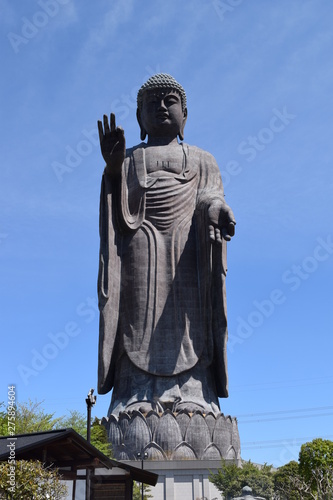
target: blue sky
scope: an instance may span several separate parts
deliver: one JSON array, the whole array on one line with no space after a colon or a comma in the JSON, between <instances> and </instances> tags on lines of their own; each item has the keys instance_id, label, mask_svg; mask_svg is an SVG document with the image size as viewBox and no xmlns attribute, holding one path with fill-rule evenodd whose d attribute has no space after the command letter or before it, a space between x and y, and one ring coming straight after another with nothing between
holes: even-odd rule
<instances>
[{"instance_id":1,"label":"blue sky","mask_svg":"<svg viewBox=\"0 0 333 500\"><path fill-rule=\"evenodd\" d=\"M0 400L6 400L7 384L16 383L18 401L41 400L46 410L63 416L70 408L86 413L85 398L90 387L96 388L98 327L96 292L99 241L98 224L100 178L104 167L97 140L96 122L105 113L116 112L117 123L124 127L128 146L140 142L135 115L135 97L139 86L155 72L169 72L183 85L187 93L189 114L184 140L211 152L218 160L225 186L226 198L237 218L236 236L228 246L228 294L230 398L221 402L222 411L238 417L243 459L280 465L297 458L300 444L316 437L332 438L333 392L332 349L333 203L332 140L333 33L332 28L333 5L330 1L301 0L272 2L232 0L179 2L172 0L78 2L73 0L28 1L17 4L1 0L1 55L2 167L0 173L0 242L1 272L0 289L2 349ZM101 417L107 413L110 395L99 396L93 414Z\"/></svg>"}]
</instances>

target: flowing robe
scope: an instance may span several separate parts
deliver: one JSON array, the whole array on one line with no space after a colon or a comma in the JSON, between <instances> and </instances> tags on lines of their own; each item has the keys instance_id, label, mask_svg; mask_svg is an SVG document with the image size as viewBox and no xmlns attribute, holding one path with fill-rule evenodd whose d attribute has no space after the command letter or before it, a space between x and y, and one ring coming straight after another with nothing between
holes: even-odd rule
<instances>
[{"instance_id":1,"label":"flowing robe","mask_svg":"<svg viewBox=\"0 0 333 500\"><path fill-rule=\"evenodd\" d=\"M226 353L227 331L225 285L226 263L226 244L210 243L208 233L207 209L213 200L224 202L223 185L218 167L212 155L198 148L183 144L183 164L180 173L162 171L154 175L147 174L145 156L146 144L142 144L127 151L120 178L112 177L105 172L102 180L100 214L100 261L98 285L100 316L99 373L98 392L104 394L112 389L120 367L119 360L124 352L134 366L153 377L171 377L189 371L199 364L212 371L216 396L228 397Z\"/></svg>"}]
</instances>

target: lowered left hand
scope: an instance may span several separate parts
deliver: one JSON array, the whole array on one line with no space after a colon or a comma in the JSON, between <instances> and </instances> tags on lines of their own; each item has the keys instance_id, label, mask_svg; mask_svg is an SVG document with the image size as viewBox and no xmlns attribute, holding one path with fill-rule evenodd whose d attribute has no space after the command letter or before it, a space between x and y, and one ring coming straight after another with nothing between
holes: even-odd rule
<instances>
[{"instance_id":1,"label":"lowered left hand","mask_svg":"<svg viewBox=\"0 0 333 500\"><path fill-rule=\"evenodd\" d=\"M234 215L231 209L228 205L223 202L219 200L215 200L208 206L208 211L209 237L212 242L222 243L222 238L226 240L226 241L230 241L231 237L235 235L235 225L236 223Z\"/></svg>"}]
</instances>

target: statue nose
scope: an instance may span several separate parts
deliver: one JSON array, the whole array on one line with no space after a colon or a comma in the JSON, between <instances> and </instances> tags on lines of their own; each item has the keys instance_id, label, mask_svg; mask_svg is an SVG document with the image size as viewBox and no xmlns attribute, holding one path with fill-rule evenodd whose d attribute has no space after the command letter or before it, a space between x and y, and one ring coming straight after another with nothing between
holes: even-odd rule
<instances>
[{"instance_id":1,"label":"statue nose","mask_svg":"<svg viewBox=\"0 0 333 500\"><path fill-rule=\"evenodd\" d=\"M163 110L167 109L163 99L160 101L159 108L157 109L163 109Z\"/></svg>"}]
</instances>

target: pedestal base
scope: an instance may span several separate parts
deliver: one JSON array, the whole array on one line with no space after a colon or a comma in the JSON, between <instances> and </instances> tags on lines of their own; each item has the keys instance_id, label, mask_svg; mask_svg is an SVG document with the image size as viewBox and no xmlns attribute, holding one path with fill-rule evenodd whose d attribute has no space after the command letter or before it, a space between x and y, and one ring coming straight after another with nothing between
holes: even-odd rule
<instances>
[{"instance_id":1,"label":"pedestal base","mask_svg":"<svg viewBox=\"0 0 333 500\"><path fill-rule=\"evenodd\" d=\"M163 461L153 462L146 460L142 466L146 469L159 475L159 479L155 487L150 487L149 493L152 497L152 500L185 500L189 499L200 500L222 500L223 496L209 480L210 472L216 473L221 464L221 460L213 461L188 460L186 461ZM137 462L125 462L131 465L137 465Z\"/></svg>"},{"instance_id":2,"label":"pedestal base","mask_svg":"<svg viewBox=\"0 0 333 500\"><path fill-rule=\"evenodd\" d=\"M174 413L168 410L162 413L151 411L146 414L136 411L120 413L118 418L114 415L102 419L102 424L106 427L113 450L114 458L118 460L140 460L144 455L149 460L165 461L170 460L221 460L221 458L238 462L240 458L240 443L237 422L236 418L221 414L216 415L212 413L204 414L199 411L192 413L185 411Z\"/></svg>"}]
</instances>

